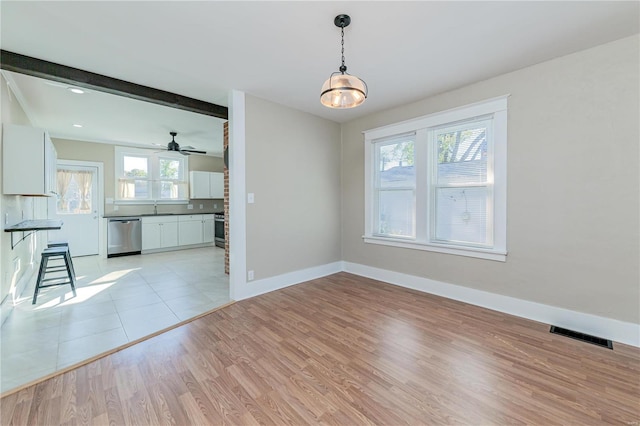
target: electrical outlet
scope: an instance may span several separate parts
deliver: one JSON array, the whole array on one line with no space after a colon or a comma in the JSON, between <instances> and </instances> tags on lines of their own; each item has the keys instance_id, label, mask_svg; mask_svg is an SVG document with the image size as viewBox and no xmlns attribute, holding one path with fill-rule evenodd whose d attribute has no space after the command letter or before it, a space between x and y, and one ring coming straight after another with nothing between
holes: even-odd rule
<instances>
[{"instance_id":1,"label":"electrical outlet","mask_svg":"<svg viewBox=\"0 0 640 426\"><path fill-rule=\"evenodd\" d=\"M248 273L248 280L251 281L254 279L254 272L253 270L249 270Z\"/></svg>"},{"instance_id":2,"label":"electrical outlet","mask_svg":"<svg viewBox=\"0 0 640 426\"><path fill-rule=\"evenodd\" d=\"M199 209L203 209L203 204L200 204L199 207Z\"/></svg>"},{"instance_id":3,"label":"electrical outlet","mask_svg":"<svg viewBox=\"0 0 640 426\"><path fill-rule=\"evenodd\" d=\"M217 203L213 203L215 204L213 206L215 210L217 207Z\"/></svg>"},{"instance_id":4,"label":"electrical outlet","mask_svg":"<svg viewBox=\"0 0 640 426\"><path fill-rule=\"evenodd\" d=\"M192 204L188 204L187 208L188 210L192 210L193 209L193 205Z\"/></svg>"},{"instance_id":5,"label":"electrical outlet","mask_svg":"<svg viewBox=\"0 0 640 426\"><path fill-rule=\"evenodd\" d=\"M254 193L248 193L247 198L248 203L251 204L255 202L255 200Z\"/></svg>"},{"instance_id":6,"label":"electrical outlet","mask_svg":"<svg viewBox=\"0 0 640 426\"><path fill-rule=\"evenodd\" d=\"M114 211L118 211L119 210L119 206L115 205L113 208Z\"/></svg>"},{"instance_id":7,"label":"electrical outlet","mask_svg":"<svg viewBox=\"0 0 640 426\"><path fill-rule=\"evenodd\" d=\"M9 214L7 213L5 213L5 225L8 225L9 219Z\"/></svg>"}]
</instances>

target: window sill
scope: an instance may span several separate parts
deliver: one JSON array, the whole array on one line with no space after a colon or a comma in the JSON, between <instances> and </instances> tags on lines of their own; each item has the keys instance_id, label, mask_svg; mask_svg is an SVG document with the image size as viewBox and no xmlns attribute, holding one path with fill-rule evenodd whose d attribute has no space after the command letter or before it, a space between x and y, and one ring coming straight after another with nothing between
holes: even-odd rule
<instances>
[{"instance_id":1,"label":"window sill","mask_svg":"<svg viewBox=\"0 0 640 426\"><path fill-rule=\"evenodd\" d=\"M364 243L376 244L404 248L442 253L483 259L496 261L505 262L507 254L506 251L489 250L485 249L466 247L454 247L430 243L425 243L385 237L371 236L363 236Z\"/></svg>"}]
</instances>

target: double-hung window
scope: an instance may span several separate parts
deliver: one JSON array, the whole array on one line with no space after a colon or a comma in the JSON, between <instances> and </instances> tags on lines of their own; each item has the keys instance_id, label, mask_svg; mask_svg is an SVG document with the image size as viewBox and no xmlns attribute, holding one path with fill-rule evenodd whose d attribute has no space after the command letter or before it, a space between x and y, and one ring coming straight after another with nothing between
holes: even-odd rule
<instances>
[{"instance_id":1,"label":"double-hung window","mask_svg":"<svg viewBox=\"0 0 640 426\"><path fill-rule=\"evenodd\" d=\"M149 202L181 203L188 201L188 157L168 152L154 153L147 150L123 147L116 147L115 153L116 195L116 200L120 202L142 203Z\"/></svg>"},{"instance_id":2,"label":"double-hung window","mask_svg":"<svg viewBox=\"0 0 640 426\"><path fill-rule=\"evenodd\" d=\"M502 261L506 260L506 128L507 98L501 97L391 125L365 132L365 242L440 252Z\"/></svg>"}]
</instances>

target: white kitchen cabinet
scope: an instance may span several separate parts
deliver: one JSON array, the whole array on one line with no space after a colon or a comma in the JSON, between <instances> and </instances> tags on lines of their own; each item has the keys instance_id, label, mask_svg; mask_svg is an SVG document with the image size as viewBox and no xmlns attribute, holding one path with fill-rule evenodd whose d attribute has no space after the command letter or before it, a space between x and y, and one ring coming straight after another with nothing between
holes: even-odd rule
<instances>
[{"instance_id":1,"label":"white kitchen cabinet","mask_svg":"<svg viewBox=\"0 0 640 426\"><path fill-rule=\"evenodd\" d=\"M174 247L178 245L178 220L176 217L168 216L159 216L155 217L142 217L142 250L150 250L170 247Z\"/></svg>"},{"instance_id":2,"label":"white kitchen cabinet","mask_svg":"<svg viewBox=\"0 0 640 426\"><path fill-rule=\"evenodd\" d=\"M210 198L215 199L224 199L224 173L214 172L209 174L209 184Z\"/></svg>"},{"instance_id":3,"label":"white kitchen cabinet","mask_svg":"<svg viewBox=\"0 0 640 426\"><path fill-rule=\"evenodd\" d=\"M15 195L50 196L56 196L56 177L57 173L56 164L57 159L56 152L47 132L43 129L27 126L3 124L3 168L3 193Z\"/></svg>"},{"instance_id":4,"label":"white kitchen cabinet","mask_svg":"<svg viewBox=\"0 0 640 426\"><path fill-rule=\"evenodd\" d=\"M182 215L178 217L178 245L185 245L202 244L204 240L203 235L203 215Z\"/></svg>"},{"instance_id":5,"label":"white kitchen cabinet","mask_svg":"<svg viewBox=\"0 0 640 426\"><path fill-rule=\"evenodd\" d=\"M203 229L203 243L213 243L215 238L215 224L214 215L202 215L203 219L202 221Z\"/></svg>"},{"instance_id":6,"label":"white kitchen cabinet","mask_svg":"<svg viewBox=\"0 0 640 426\"><path fill-rule=\"evenodd\" d=\"M190 177L190 199L205 199L209 198L210 194L210 185L209 172L199 171L193 171L189 173Z\"/></svg>"},{"instance_id":7,"label":"white kitchen cabinet","mask_svg":"<svg viewBox=\"0 0 640 426\"><path fill-rule=\"evenodd\" d=\"M190 174L190 199L224 199L224 174L219 172L192 171Z\"/></svg>"}]
</instances>

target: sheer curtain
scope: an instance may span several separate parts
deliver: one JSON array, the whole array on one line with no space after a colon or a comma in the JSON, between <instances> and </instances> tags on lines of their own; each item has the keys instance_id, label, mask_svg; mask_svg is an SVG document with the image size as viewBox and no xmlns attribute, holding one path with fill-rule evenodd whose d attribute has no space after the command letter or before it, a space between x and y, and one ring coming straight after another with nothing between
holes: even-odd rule
<instances>
[{"instance_id":1,"label":"sheer curtain","mask_svg":"<svg viewBox=\"0 0 640 426\"><path fill-rule=\"evenodd\" d=\"M91 205L89 201L90 194L92 183L93 173L89 171L76 171L76 181L78 184L81 199L80 210L91 210Z\"/></svg>"},{"instance_id":2,"label":"sheer curtain","mask_svg":"<svg viewBox=\"0 0 640 426\"><path fill-rule=\"evenodd\" d=\"M74 172L69 170L61 169L57 171L57 190L60 203L59 207L61 211L66 211L68 202L65 198L66 193L72 178Z\"/></svg>"}]
</instances>

